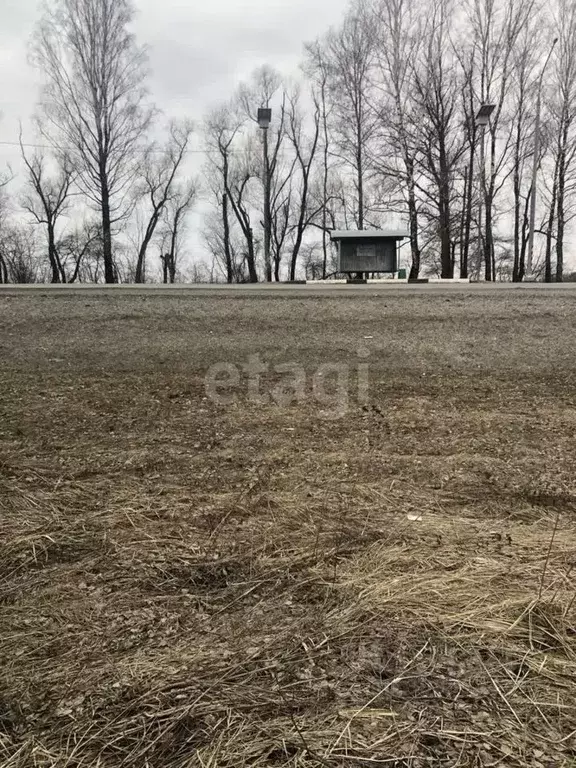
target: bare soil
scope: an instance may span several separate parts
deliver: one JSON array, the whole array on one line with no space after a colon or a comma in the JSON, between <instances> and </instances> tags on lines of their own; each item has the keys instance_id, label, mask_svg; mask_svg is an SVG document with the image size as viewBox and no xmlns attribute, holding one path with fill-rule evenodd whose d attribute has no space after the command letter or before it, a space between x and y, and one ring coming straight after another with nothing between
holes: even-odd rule
<instances>
[{"instance_id":1,"label":"bare soil","mask_svg":"<svg viewBox=\"0 0 576 768\"><path fill-rule=\"evenodd\" d=\"M488 766L558 768L576 765L576 290L372 289L353 290L142 292L7 291L0 294L0 768L238 768L245 766L397 766ZM206 389L206 375L213 364L245 365L252 354L268 365L254 399L243 372L228 404L213 401ZM271 396L288 376L273 367L289 363L304 367L307 398L280 406ZM345 402L335 400L325 364L345 365L350 378ZM358 364L369 365L368 399L358 401ZM311 390L323 370L327 380L323 402Z\"/></svg>"}]
</instances>

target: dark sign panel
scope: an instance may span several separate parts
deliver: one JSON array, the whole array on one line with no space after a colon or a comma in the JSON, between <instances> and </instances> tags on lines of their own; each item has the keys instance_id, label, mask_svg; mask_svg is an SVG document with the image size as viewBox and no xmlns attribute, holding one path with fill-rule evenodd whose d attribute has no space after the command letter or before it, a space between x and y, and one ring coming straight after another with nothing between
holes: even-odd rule
<instances>
[{"instance_id":1,"label":"dark sign panel","mask_svg":"<svg viewBox=\"0 0 576 768\"><path fill-rule=\"evenodd\" d=\"M351 238L340 241L339 250L339 272L381 272L392 273L396 271L396 240L370 239L355 240Z\"/></svg>"}]
</instances>

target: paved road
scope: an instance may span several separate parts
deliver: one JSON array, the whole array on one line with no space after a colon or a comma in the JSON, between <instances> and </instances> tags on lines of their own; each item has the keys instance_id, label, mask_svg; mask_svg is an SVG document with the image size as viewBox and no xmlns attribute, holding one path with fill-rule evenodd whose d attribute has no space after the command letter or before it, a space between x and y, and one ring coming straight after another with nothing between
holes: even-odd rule
<instances>
[{"instance_id":1,"label":"paved road","mask_svg":"<svg viewBox=\"0 0 576 768\"><path fill-rule=\"evenodd\" d=\"M389 281L360 285L349 285L342 283L287 284L279 283L237 284L177 284L171 285L155 284L139 285L133 284L113 285L91 284L42 284L0 285L0 297L10 295L38 294L56 296L80 293L103 294L143 294L158 295L189 294L193 295L238 293L251 294L263 294L270 293L288 295L325 295L335 293L373 294L388 293L402 295L444 292L448 293L485 294L520 291L525 292L576 293L576 283L547 284L541 283L444 283L410 284Z\"/></svg>"}]
</instances>

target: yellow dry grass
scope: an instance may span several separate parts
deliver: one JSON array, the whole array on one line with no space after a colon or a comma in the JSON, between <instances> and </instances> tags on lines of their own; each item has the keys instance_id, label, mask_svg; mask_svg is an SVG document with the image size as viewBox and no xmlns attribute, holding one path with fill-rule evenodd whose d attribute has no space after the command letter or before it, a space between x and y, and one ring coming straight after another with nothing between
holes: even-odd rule
<instances>
[{"instance_id":1,"label":"yellow dry grass","mask_svg":"<svg viewBox=\"0 0 576 768\"><path fill-rule=\"evenodd\" d=\"M526 292L512 301L508 295L394 295L359 297L180 297L4 298L0 307L4 328L0 402L4 417L0 430L0 768L199 768L359 766L490 766L567 768L576 762L576 557L574 469L576 335L571 303L563 296ZM286 408L242 402L221 407L205 399L202 375L212 361L240 362L256 351L265 359L296 360L311 370L321 361L346 360L365 336L372 336L370 405L351 404L347 414L334 422L321 418L314 399ZM498 358L492 340L497 335L510 353Z\"/></svg>"}]
</instances>

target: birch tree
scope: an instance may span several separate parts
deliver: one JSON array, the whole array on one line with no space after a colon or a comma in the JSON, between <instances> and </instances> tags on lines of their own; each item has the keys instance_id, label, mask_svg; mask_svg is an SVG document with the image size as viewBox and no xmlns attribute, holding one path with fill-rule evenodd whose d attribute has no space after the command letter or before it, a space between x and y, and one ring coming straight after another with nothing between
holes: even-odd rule
<instances>
[{"instance_id":1,"label":"birch tree","mask_svg":"<svg viewBox=\"0 0 576 768\"><path fill-rule=\"evenodd\" d=\"M511 160L512 167L513 217L513 262L512 281L521 282L525 276L529 221L529 212L531 179L529 175L528 161L531 155L534 122L530 117L535 112L533 84L536 80L535 73L538 62L538 48L533 42L538 39L538 18L532 24L525 26L517 42L513 55L513 68L511 86L511 103L513 144Z\"/></svg>"},{"instance_id":2,"label":"birch tree","mask_svg":"<svg viewBox=\"0 0 576 768\"><path fill-rule=\"evenodd\" d=\"M450 0L434 0L420 30L420 35L426 42L422 47L416 66L414 80L414 95L420 121L418 151L419 165L431 184L418 184L436 215L437 231L440 249L441 278L452 278L454 273L454 254L452 238L454 234L453 201L455 179L464 148L463 138L459 128L459 85L457 65L451 52L450 37L452 7Z\"/></svg>"},{"instance_id":3,"label":"birch tree","mask_svg":"<svg viewBox=\"0 0 576 768\"><path fill-rule=\"evenodd\" d=\"M329 32L325 42L328 71L329 97L332 105L331 116L333 143L333 154L349 167L351 173L355 199L352 214L358 229L364 229L367 204L367 159L370 144L376 133L377 121L371 97L377 41L376 31L372 11L364 0L358 0L348 12L340 28Z\"/></svg>"},{"instance_id":4,"label":"birch tree","mask_svg":"<svg viewBox=\"0 0 576 768\"><path fill-rule=\"evenodd\" d=\"M534 16L535 0L514 0L504 3L493 0L474 0L466 6L468 17L468 29L473 30L470 80L478 107L482 104L492 104L494 108L489 124L487 134L488 145L487 158L488 172L484 166L479 169L481 180L479 187L482 191L484 220L481 224L483 258L485 270L485 280L495 280L495 258L494 223L496 198L503 188L510 172L509 160L514 146L514 129L509 108L509 97L514 60L513 54L523 30Z\"/></svg>"},{"instance_id":5,"label":"birch tree","mask_svg":"<svg viewBox=\"0 0 576 768\"><path fill-rule=\"evenodd\" d=\"M332 117L333 108L328 98L329 78L329 67L325 50L319 40L306 46L306 59L304 63L303 70L311 82L317 109L321 159L321 169L318 187L321 194L316 194L314 203L320 211L320 225L322 240L322 279L326 278L329 253L329 207L330 201L329 184L331 169L330 134L329 127Z\"/></svg>"},{"instance_id":6,"label":"birch tree","mask_svg":"<svg viewBox=\"0 0 576 768\"><path fill-rule=\"evenodd\" d=\"M376 167L386 176L396 179L405 191L410 233L411 265L409 277L414 280L419 276L421 259L419 232L419 207L417 181L419 176L416 163L416 149L415 132L417 128L413 97L415 84L413 62L418 56L419 39L416 34L418 15L418 7L414 0L381 0L377 7L379 45L377 58L380 84L379 115L383 151L377 153Z\"/></svg>"},{"instance_id":7,"label":"birch tree","mask_svg":"<svg viewBox=\"0 0 576 768\"><path fill-rule=\"evenodd\" d=\"M574 216L574 198L576 191L576 55L576 5L569 0L559 0L554 17L554 34L558 38L553 69L552 92L557 95L553 102L553 114L556 137L555 146L555 173L557 180L556 218L556 281L562 281L564 268L564 250L567 224Z\"/></svg>"}]
</instances>

